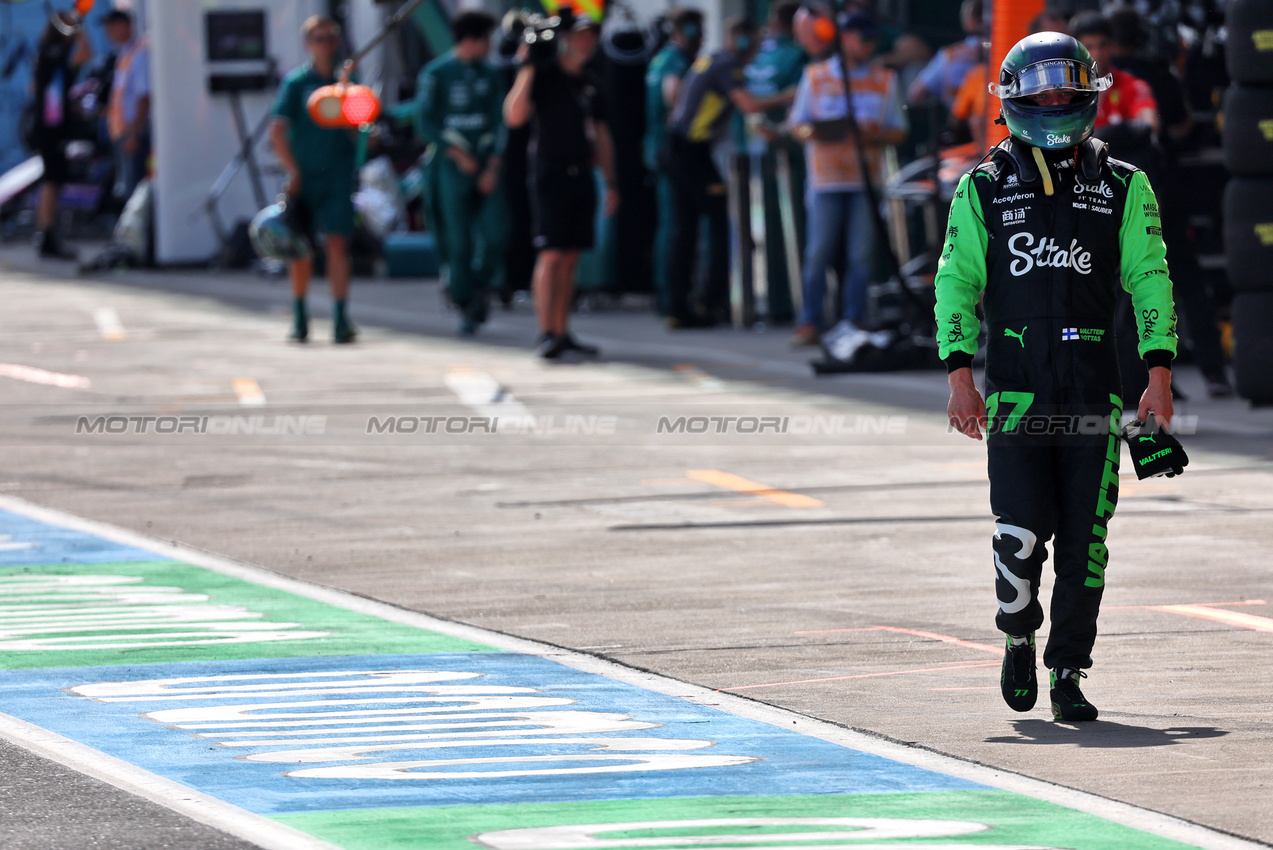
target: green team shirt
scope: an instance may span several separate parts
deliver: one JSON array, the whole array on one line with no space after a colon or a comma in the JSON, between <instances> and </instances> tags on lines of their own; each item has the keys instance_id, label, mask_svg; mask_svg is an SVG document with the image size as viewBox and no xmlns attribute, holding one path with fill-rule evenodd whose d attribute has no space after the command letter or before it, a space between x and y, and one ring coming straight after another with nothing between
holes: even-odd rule
<instances>
[{"instance_id":1,"label":"green team shirt","mask_svg":"<svg viewBox=\"0 0 1273 850\"><path fill-rule=\"evenodd\" d=\"M323 78L310 62L293 70L283 79L271 114L287 122L287 139L302 176L302 184L306 175L328 178L336 177L352 180L356 163L356 145L353 130L319 127L309 115L307 104L312 93L319 88L336 82L335 77Z\"/></svg>"},{"instance_id":2,"label":"green team shirt","mask_svg":"<svg viewBox=\"0 0 1273 850\"><path fill-rule=\"evenodd\" d=\"M777 95L798 85L808 60L806 55L792 39L779 36L773 36L764 40L758 54L744 70L747 91L756 97L765 98ZM741 147L746 143L745 119L739 113L733 118L736 143ZM766 113L766 118L776 123L782 123L786 117L786 110L780 107Z\"/></svg>"},{"instance_id":3,"label":"green team shirt","mask_svg":"<svg viewBox=\"0 0 1273 850\"><path fill-rule=\"evenodd\" d=\"M755 59L745 69L746 85L749 92L758 97L771 97L799 85L808 57L790 38L772 37L765 40ZM769 117L779 121L785 118L784 110L780 108L770 112Z\"/></svg>"},{"instance_id":4,"label":"green team shirt","mask_svg":"<svg viewBox=\"0 0 1273 850\"><path fill-rule=\"evenodd\" d=\"M980 327L974 309L988 281L987 255L989 235L982 215L978 189L992 190L993 182L973 179L984 174L976 171L961 178L951 207L946 239L935 280L939 356L944 360L955 351L975 356ZM1140 356L1152 351L1177 352L1177 340L1174 303L1156 198L1144 172L1132 170L1127 186L1127 196L1118 233L1120 285L1130 294L1135 308ZM994 206L997 215L1011 211L1012 202ZM1114 179L1127 179L1121 168L1114 173ZM1000 285L1013 285L1013 278L1003 280Z\"/></svg>"},{"instance_id":5,"label":"green team shirt","mask_svg":"<svg viewBox=\"0 0 1273 850\"><path fill-rule=\"evenodd\" d=\"M645 79L646 99L646 131L644 139L644 153L646 165L653 170L658 166L659 153L667 136L669 110L665 102L663 92L664 81L669 77L683 78L690 67L691 59L681 48L674 44L668 44L654 58L649 65Z\"/></svg>"},{"instance_id":6,"label":"green team shirt","mask_svg":"<svg viewBox=\"0 0 1273 850\"><path fill-rule=\"evenodd\" d=\"M465 149L482 161L492 154L502 152L506 133L502 115L504 95L503 79L499 72L486 61L462 62L451 51L428 64L418 76L416 129L422 139L432 146L451 145Z\"/></svg>"}]
</instances>

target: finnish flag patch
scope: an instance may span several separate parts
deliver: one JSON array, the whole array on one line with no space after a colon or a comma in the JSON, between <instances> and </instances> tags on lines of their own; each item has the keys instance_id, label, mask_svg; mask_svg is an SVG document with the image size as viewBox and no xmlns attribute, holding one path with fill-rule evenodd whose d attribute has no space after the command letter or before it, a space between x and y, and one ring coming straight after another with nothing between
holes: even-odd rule
<instances>
[{"instance_id":1,"label":"finnish flag patch","mask_svg":"<svg viewBox=\"0 0 1273 850\"><path fill-rule=\"evenodd\" d=\"M1062 341L1070 341L1080 339L1079 329L1071 327L1073 328L1066 328L1062 330L1061 337Z\"/></svg>"}]
</instances>

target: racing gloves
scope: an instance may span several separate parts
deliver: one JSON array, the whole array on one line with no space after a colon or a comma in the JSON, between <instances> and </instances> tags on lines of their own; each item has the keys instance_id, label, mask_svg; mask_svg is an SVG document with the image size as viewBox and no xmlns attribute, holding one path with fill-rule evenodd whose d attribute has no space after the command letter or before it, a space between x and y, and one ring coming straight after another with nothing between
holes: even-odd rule
<instances>
[{"instance_id":1,"label":"racing gloves","mask_svg":"<svg viewBox=\"0 0 1273 850\"><path fill-rule=\"evenodd\" d=\"M1183 472L1184 467L1188 465L1188 458L1178 440L1159 426L1151 415L1147 424L1137 419L1128 423L1122 430L1122 436L1127 443L1137 477L1141 480L1160 476L1173 477Z\"/></svg>"}]
</instances>

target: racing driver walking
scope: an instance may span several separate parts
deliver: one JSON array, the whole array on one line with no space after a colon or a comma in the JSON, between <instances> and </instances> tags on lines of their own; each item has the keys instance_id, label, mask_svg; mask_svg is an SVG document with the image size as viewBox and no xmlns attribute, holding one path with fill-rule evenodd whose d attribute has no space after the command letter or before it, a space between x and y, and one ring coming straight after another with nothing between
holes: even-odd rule
<instances>
[{"instance_id":1,"label":"racing driver walking","mask_svg":"<svg viewBox=\"0 0 1273 850\"><path fill-rule=\"evenodd\" d=\"M1078 684L1090 666L1107 560L1107 526L1117 500L1122 402L1114 334L1115 292L1119 284L1131 294L1137 318L1138 350L1149 371L1149 384L1137 407L1139 420L1171 424L1170 367L1177 348L1176 318L1156 199L1144 173L1109 156L1104 143L1091 138L1100 91L1110 86L1084 47L1068 35L1046 32L1024 38L1009 52L990 91L1001 99L1001 116L1011 135L958 184L936 280L939 353L948 366L951 393L948 410L951 427L976 440L986 431L991 508L996 517L993 551L999 607L995 625L1008 636L1000 683L1003 697L1013 710L1029 711L1037 699L1034 635L1045 619L1038 596L1046 542L1053 537L1055 581L1044 664L1051 672L1051 708L1057 721L1095 721L1098 709L1086 700ZM980 329L974 310L982 293L987 335L985 401L974 384L971 368Z\"/></svg>"}]
</instances>

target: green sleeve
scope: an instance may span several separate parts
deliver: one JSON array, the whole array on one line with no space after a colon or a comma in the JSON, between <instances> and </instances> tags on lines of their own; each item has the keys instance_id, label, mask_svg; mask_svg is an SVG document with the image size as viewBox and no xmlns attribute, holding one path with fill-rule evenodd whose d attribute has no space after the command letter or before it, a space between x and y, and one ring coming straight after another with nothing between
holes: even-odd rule
<instances>
[{"instance_id":1,"label":"green sleeve","mask_svg":"<svg viewBox=\"0 0 1273 850\"><path fill-rule=\"evenodd\" d=\"M986 259L988 235L980 213L980 206L972 174L966 174L960 180L951 206L943 251L939 261L935 281L938 354L944 360L953 353L962 352L970 356L976 354L980 323L975 314L975 307L986 284L987 274Z\"/></svg>"},{"instance_id":2,"label":"green sleeve","mask_svg":"<svg viewBox=\"0 0 1273 850\"><path fill-rule=\"evenodd\" d=\"M440 99L437 94L439 71L435 66L431 65L422 70L418 78L417 93L418 108L415 120L416 133L426 144L433 145L440 140L443 127Z\"/></svg>"},{"instance_id":3,"label":"green sleeve","mask_svg":"<svg viewBox=\"0 0 1273 850\"><path fill-rule=\"evenodd\" d=\"M293 123L298 119L298 97L300 89L299 82L294 74L289 74L281 84L271 111L272 115L277 118L281 118Z\"/></svg>"},{"instance_id":4,"label":"green sleeve","mask_svg":"<svg viewBox=\"0 0 1273 850\"><path fill-rule=\"evenodd\" d=\"M1140 171L1132 171L1119 237L1121 253L1120 266L1122 285L1132 298L1139 337L1138 353L1143 357L1150 351L1164 351L1174 355L1177 351L1177 319L1156 198L1145 174Z\"/></svg>"}]
</instances>

